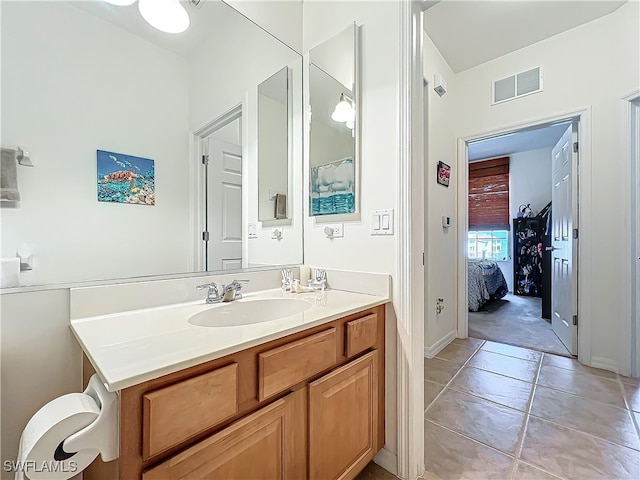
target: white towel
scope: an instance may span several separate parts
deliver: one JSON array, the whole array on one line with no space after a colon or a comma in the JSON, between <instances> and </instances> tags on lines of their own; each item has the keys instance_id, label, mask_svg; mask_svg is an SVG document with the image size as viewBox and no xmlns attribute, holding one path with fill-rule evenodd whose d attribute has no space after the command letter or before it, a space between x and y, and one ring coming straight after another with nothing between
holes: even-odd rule
<instances>
[{"instance_id":1,"label":"white towel","mask_svg":"<svg viewBox=\"0 0 640 480\"><path fill-rule=\"evenodd\" d=\"M3 148L1 150L0 175L0 202L16 202L20 201L20 196L17 183L17 162L15 156L15 150Z\"/></svg>"}]
</instances>

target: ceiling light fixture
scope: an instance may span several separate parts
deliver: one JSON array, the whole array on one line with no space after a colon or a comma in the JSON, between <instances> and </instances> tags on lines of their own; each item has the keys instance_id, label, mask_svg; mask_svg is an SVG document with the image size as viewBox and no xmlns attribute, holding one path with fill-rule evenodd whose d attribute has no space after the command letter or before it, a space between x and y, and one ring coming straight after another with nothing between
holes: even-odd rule
<instances>
[{"instance_id":1,"label":"ceiling light fixture","mask_svg":"<svg viewBox=\"0 0 640 480\"><path fill-rule=\"evenodd\" d=\"M355 117L355 111L352 99L343 93L341 93L340 100L336 106L331 116L332 120L343 123L349 122L353 124Z\"/></svg>"},{"instance_id":2,"label":"ceiling light fixture","mask_svg":"<svg viewBox=\"0 0 640 480\"><path fill-rule=\"evenodd\" d=\"M167 33L182 33L189 27L190 21L189 16L185 8L180 4L178 0L139 0L138 7L141 15L148 23L157 29Z\"/></svg>"},{"instance_id":3,"label":"ceiling light fixture","mask_svg":"<svg viewBox=\"0 0 640 480\"><path fill-rule=\"evenodd\" d=\"M103 0L107 3L118 6L125 6L132 5L137 0Z\"/></svg>"},{"instance_id":4,"label":"ceiling light fixture","mask_svg":"<svg viewBox=\"0 0 640 480\"><path fill-rule=\"evenodd\" d=\"M182 33L189 27L190 21L189 15L183 5L180 4L179 0L139 0L138 7L140 13L147 23L159 30L168 33ZM107 3L119 6L128 6L133 4L137 0L103 0Z\"/></svg>"}]
</instances>

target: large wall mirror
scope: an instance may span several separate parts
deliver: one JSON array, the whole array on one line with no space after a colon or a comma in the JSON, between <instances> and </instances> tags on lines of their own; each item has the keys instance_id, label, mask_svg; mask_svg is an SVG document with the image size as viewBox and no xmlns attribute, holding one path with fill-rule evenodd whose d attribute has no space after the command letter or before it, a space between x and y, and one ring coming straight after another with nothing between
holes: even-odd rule
<instances>
[{"instance_id":1,"label":"large wall mirror","mask_svg":"<svg viewBox=\"0 0 640 480\"><path fill-rule=\"evenodd\" d=\"M35 167L16 167L20 203L1 210L1 258L15 257L18 249L26 247L33 253L33 270L20 273L20 285L36 285L302 263L302 56L220 0L207 0L196 7L184 1L192 23L186 32L173 35L157 31L142 19L135 4L121 8L98 0L73 2L59 1L2 2L2 148L20 147L31 152ZM279 237L275 238L269 221L279 221ZM234 253L219 253L232 244Z\"/></svg>"},{"instance_id":2,"label":"large wall mirror","mask_svg":"<svg viewBox=\"0 0 640 480\"><path fill-rule=\"evenodd\" d=\"M353 214L357 212L358 204L358 144L357 140L359 127L357 90L357 26L352 24L342 32L311 49L309 53L309 93L311 116L309 143L309 167L310 189L309 210L311 216Z\"/></svg>"}]
</instances>

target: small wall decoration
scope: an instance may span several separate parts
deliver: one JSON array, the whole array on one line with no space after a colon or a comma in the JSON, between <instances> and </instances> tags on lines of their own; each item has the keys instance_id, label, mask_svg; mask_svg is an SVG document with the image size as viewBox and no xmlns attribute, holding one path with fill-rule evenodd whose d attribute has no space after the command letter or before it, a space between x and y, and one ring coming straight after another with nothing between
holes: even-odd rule
<instances>
[{"instance_id":1,"label":"small wall decoration","mask_svg":"<svg viewBox=\"0 0 640 480\"><path fill-rule=\"evenodd\" d=\"M443 185L448 188L450 180L451 167L445 163L439 160L437 168L437 183Z\"/></svg>"},{"instance_id":2,"label":"small wall decoration","mask_svg":"<svg viewBox=\"0 0 640 480\"><path fill-rule=\"evenodd\" d=\"M147 205L155 205L155 183L154 160L107 151L97 150L97 191L98 201Z\"/></svg>"},{"instance_id":3,"label":"small wall decoration","mask_svg":"<svg viewBox=\"0 0 640 480\"><path fill-rule=\"evenodd\" d=\"M310 216L315 216L336 214L355 213L355 193L354 189L355 171L353 160L352 158L347 158L311 168Z\"/></svg>"}]
</instances>

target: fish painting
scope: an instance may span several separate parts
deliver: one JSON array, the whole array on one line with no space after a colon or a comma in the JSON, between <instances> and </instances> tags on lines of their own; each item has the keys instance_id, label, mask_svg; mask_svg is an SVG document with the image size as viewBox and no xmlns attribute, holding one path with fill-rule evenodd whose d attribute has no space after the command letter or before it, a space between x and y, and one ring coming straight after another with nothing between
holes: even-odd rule
<instances>
[{"instance_id":1,"label":"fish painting","mask_svg":"<svg viewBox=\"0 0 640 480\"><path fill-rule=\"evenodd\" d=\"M97 165L98 201L107 202L155 205L155 161L150 159L100 150L97 150Z\"/></svg>"}]
</instances>

